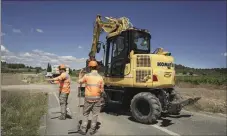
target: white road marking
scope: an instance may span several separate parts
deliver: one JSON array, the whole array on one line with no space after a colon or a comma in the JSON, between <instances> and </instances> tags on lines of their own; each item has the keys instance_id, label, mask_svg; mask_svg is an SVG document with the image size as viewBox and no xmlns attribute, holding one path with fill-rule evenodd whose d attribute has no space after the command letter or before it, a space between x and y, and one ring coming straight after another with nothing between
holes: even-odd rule
<instances>
[{"instance_id":1,"label":"white road marking","mask_svg":"<svg viewBox=\"0 0 227 136\"><path fill-rule=\"evenodd\" d=\"M60 102L58 97L57 96L56 92L54 92L54 96L55 96L57 100L59 105L60 105Z\"/></svg>"},{"instance_id":2,"label":"white road marking","mask_svg":"<svg viewBox=\"0 0 227 136\"><path fill-rule=\"evenodd\" d=\"M180 135L176 133L166 129L157 125L150 125L152 126L170 135L175 136L180 136Z\"/></svg>"}]
</instances>

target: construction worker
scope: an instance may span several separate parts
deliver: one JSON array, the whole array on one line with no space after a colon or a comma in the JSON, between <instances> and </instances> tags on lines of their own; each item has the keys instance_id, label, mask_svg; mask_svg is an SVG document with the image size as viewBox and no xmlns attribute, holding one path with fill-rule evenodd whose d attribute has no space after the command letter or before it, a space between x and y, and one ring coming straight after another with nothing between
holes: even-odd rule
<instances>
[{"instance_id":1,"label":"construction worker","mask_svg":"<svg viewBox=\"0 0 227 136\"><path fill-rule=\"evenodd\" d=\"M97 62L93 60L91 60L88 65L91 71L90 73L86 74L81 78L78 81L80 84L85 83L85 97L84 101L83 114L84 118L81 126L79 132L80 134L85 135L86 133L88 122L88 118L91 111L92 113L92 117L91 126L89 132L90 135L93 135L96 131L96 126L98 117L98 113L99 115L101 109L102 99L101 99L104 89L104 82L102 76L99 75L97 70L97 66L98 66ZM79 77L81 77L80 75Z\"/></svg>"},{"instance_id":2,"label":"construction worker","mask_svg":"<svg viewBox=\"0 0 227 136\"><path fill-rule=\"evenodd\" d=\"M60 76L56 77L48 80L53 81L55 81L51 83L58 83L59 85L59 98L61 110L61 116L59 116L60 121L61 120L65 120L66 118L66 112L67 104L68 104L67 102L70 91L70 87L71 81L70 76L67 72L66 74L66 66L63 64L62 63L59 67Z\"/></svg>"},{"instance_id":3,"label":"construction worker","mask_svg":"<svg viewBox=\"0 0 227 136\"><path fill-rule=\"evenodd\" d=\"M92 52L90 52L89 55L89 59L86 60L86 71L87 73L91 71L88 70L90 70L88 66L89 62L93 60L93 61L97 61L96 60L95 56L92 55Z\"/></svg>"}]
</instances>

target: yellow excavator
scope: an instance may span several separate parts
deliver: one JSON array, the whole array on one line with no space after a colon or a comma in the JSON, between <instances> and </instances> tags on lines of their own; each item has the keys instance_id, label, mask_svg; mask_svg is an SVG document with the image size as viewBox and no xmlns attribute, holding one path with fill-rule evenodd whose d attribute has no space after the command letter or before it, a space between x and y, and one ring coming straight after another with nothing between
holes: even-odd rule
<instances>
[{"instance_id":1,"label":"yellow excavator","mask_svg":"<svg viewBox=\"0 0 227 136\"><path fill-rule=\"evenodd\" d=\"M201 97L192 98L185 100L182 99L178 93L174 90L175 82L175 76L174 59L170 52L166 51L162 48L157 48L152 54L150 43L151 35L148 30L144 29L135 28L127 17L116 18L110 17L105 17L105 21L103 20L101 15L97 15L94 25L93 40L91 49L87 63L91 60L96 60L95 55L101 51L99 50L103 47L104 53L103 61L98 61L103 73L103 77L105 82L105 95L106 93L105 102L106 100L105 109L111 104L119 104L123 107L130 110L134 118L141 123L154 123L161 115L161 113L174 114L179 114L182 108L187 105L192 104L199 100ZM99 41L100 34L105 31L107 34L105 43Z\"/></svg>"}]
</instances>

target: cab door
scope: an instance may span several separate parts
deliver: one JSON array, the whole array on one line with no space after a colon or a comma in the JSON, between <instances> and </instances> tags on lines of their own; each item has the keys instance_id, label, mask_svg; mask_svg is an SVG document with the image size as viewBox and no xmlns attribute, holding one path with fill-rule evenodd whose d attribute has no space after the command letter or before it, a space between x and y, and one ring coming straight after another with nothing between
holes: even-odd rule
<instances>
[{"instance_id":1,"label":"cab door","mask_svg":"<svg viewBox=\"0 0 227 136\"><path fill-rule=\"evenodd\" d=\"M108 40L108 52L106 56L107 60L106 65L106 76L120 78L124 77L124 71L126 62L129 60L128 55L128 46L127 37L127 33L125 32L118 36L112 38Z\"/></svg>"}]
</instances>

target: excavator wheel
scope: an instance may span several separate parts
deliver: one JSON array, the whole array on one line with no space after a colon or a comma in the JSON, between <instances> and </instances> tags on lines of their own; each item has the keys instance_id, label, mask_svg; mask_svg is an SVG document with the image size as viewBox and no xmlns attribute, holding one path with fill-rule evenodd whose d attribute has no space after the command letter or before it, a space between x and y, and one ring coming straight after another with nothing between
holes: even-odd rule
<instances>
[{"instance_id":1,"label":"excavator wheel","mask_svg":"<svg viewBox=\"0 0 227 136\"><path fill-rule=\"evenodd\" d=\"M134 96L132 100L131 99L131 103L130 107L132 115L135 119L137 121L141 123L147 124L151 124L155 122L161 115L161 105L157 97L154 95L148 92L141 92Z\"/></svg>"},{"instance_id":2,"label":"excavator wheel","mask_svg":"<svg viewBox=\"0 0 227 136\"><path fill-rule=\"evenodd\" d=\"M179 93L177 91L173 90L171 94L172 94L172 97L171 102L179 102L183 100L183 99ZM177 110L170 112L168 112L169 114L174 115L179 115L182 109L183 108L178 108Z\"/></svg>"}]
</instances>

